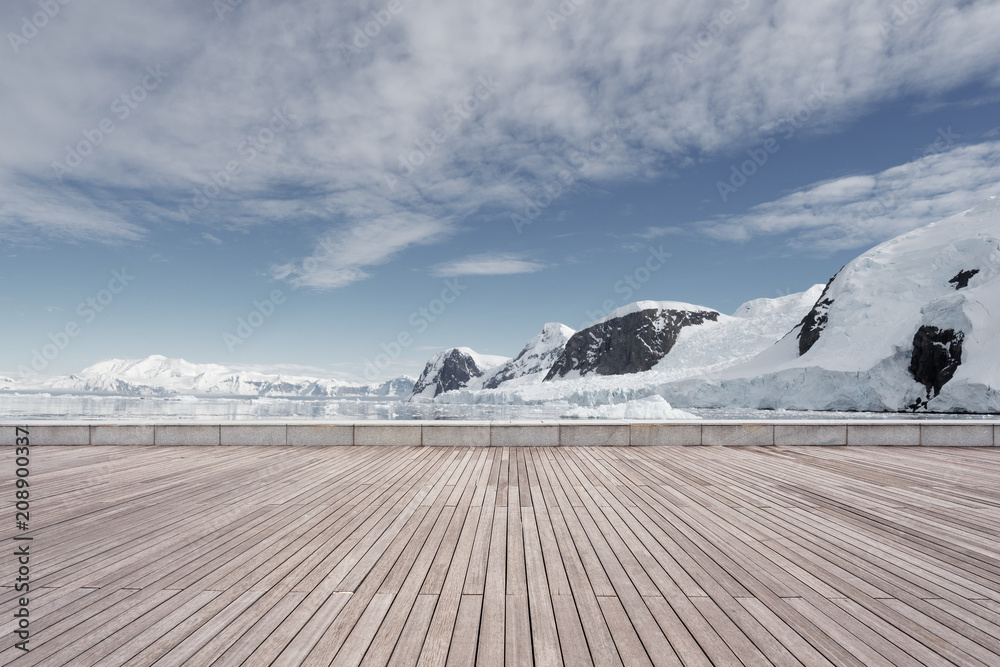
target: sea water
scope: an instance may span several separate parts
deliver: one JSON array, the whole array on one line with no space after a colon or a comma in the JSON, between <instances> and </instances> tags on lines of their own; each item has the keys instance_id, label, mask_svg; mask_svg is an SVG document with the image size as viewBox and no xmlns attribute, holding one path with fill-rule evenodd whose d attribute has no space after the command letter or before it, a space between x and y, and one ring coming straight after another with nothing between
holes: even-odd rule
<instances>
[{"instance_id":1,"label":"sea water","mask_svg":"<svg viewBox=\"0 0 1000 667\"><path fill-rule=\"evenodd\" d=\"M426 420L535 420L564 418L575 407L563 400L539 405L445 404L426 402L409 402L404 399L381 397L307 399L260 397L133 397L82 395L60 395L2 392L0 396L0 421L116 421L120 420L213 422L265 420L289 421ZM924 419L931 417L954 419L996 419L997 415L937 415L898 413L777 411L735 408L684 409L701 419L765 420L788 419Z\"/></svg>"}]
</instances>

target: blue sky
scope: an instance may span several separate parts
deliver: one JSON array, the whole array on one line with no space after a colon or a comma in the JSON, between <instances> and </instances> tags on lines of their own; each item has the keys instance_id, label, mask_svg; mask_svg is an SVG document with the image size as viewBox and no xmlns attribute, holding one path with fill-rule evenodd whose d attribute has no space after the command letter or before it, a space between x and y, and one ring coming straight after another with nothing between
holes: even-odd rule
<instances>
[{"instance_id":1,"label":"blue sky","mask_svg":"<svg viewBox=\"0 0 1000 667\"><path fill-rule=\"evenodd\" d=\"M830 278L845 262L880 241L973 206L1000 189L1000 7L994 2L911 0L907 2L579 2L263 2L16 2L0 7L0 276L0 373L16 377L20 368L67 374L104 359L152 355L364 380L418 373L431 353L457 344L510 357L549 320L580 328L612 308L640 299L687 301L731 312L745 300L797 292Z\"/></svg>"}]
</instances>

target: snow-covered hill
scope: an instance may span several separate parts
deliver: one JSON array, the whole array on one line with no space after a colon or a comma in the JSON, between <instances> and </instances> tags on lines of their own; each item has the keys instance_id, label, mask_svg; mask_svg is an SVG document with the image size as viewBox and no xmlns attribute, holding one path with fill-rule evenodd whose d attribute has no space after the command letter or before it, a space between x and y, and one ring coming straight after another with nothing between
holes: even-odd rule
<instances>
[{"instance_id":1,"label":"snow-covered hill","mask_svg":"<svg viewBox=\"0 0 1000 667\"><path fill-rule=\"evenodd\" d=\"M443 393L468 387L477 389L481 387L484 377L510 360L506 357L480 354L469 348L461 347L445 350L434 355L428 362L413 388L412 397L417 398L433 398Z\"/></svg>"},{"instance_id":2,"label":"snow-covered hill","mask_svg":"<svg viewBox=\"0 0 1000 667\"><path fill-rule=\"evenodd\" d=\"M670 353L683 329L718 321L721 314L714 310L679 302L640 301L620 308L572 336L546 376L545 380L579 377L592 373L603 375L621 375L648 371Z\"/></svg>"},{"instance_id":3,"label":"snow-covered hill","mask_svg":"<svg viewBox=\"0 0 1000 667\"><path fill-rule=\"evenodd\" d=\"M757 357L704 379L658 388L675 405L705 407L736 405L755 408L886 411L923 410L946 412L1000 412L1000 202L994 197L974 209L897 237L858 257L836 275L808 314L784 339Z\"/></svg>"},{"instance_id":4,"label":"snow-covered hill","mask_svg":"<svg viewBox=\"0 0 1000 667\"><path fill-rule=\"evenodd\" d=\"M619 403L653 395L663 396L673 407L873 411L1000 412L1000 202L995 196L972 210L892 239L851 261L825 287L817 285L802 294L747 302L730 317L698 306L668 302L640 302L627 306L573 335L543 382L497 383L494 388L476 391L474 387L442 394L436 401L452 403L541 403L558 400L585 406Z\"/></svg>"},{"instance_id":5,"label":"snow-covered hill","mask_svg":"<svg viewBox=\"0 0 1000 667\"><path fill-rule=\"evenodd\" d=\"M407 396L412 392L413 380L405 377L396 378L377 385L368 385L346 382L334 379L287 375L233 369L217 364L194 364L181 359L170 359L157 354L144 359L132 360L114 359L97 363L73 375L51 379L45 383L44 389L135 396L203 395L234 396L320 397L379 395L384 396Z\"/></svg>"},{"instance_id":6,"label":"snow-covered hill","mask_svg":"<svg viewBox=\"0 0 1000 667\"><path fill-rule=\"evenodd\" d=\"M390 397L407 397L412 394L415 381L413 378L406 376L401 376L383 382L383 383L371 386L375 387L374 395Z\"/></svg>"},{"instance_id":7,"label":"snow-covered hill","mask_svg":"<svg viewBox=\"0 0 1000 667\"><path fill-rule=\"evenodd\" d=\"M187 395L305 397L368 396L406 396L452 404L535 404L565 401L569 416L672 415L675 408L726 408L862 411L1000 412L1000 201L993 197L976 208L890 240L848 263L830 282L793 295L746 302L731 317L708 308L681 303L644 301L629 305L578 332L550 322L512 358L481 355L468 348L451 348L431 358L417 382L401 377L376 385L253 371L155 356L139 360L112 360L96 364L75 375L49 380L41 389L137 396ZM0 391L19 391L24 383L0 376Z\"/></svg>"},{"instance_id":8,"label":"snow-covered hill","mask_svg":"<svg viewBox=\"0 0 1000 667\"><path fill-rule=\"evenodd\" d=\"M715 322L707 322L700 326L682 330L669 354L654 367L655 371L677 378L708 373L727 368L751 359L777 342L809 312L822 292L823 285L815 285L807 291L780 297L758 299L742 304L732 316L720 315Z\"/></svg>"},{"instance_id":9,"label":"snow-covered hill","mask_svg":"<svg viewBox=\"0 0 1000 667\"><path fill-rule=\"evenodd\" d=\"M706 319L700 324L681 327L669 352L648 371L623 375L602 375L595 372L569 379L556 378L542 382L544 375L535 375L503 383L493 389L480 390L465 389L440 395L435 401L451 403L494 403L537 404L557 400L588 406L617 403L654 394L656 386L669 382L701 375L746 361L777 342L808 313L823 289L818 285L805 292L772 299L760 299L741 305L732 317L710 309L671 302L639 302L618 310L575 335L592 330L597 333L606 322L622 323L622 318L645 312L701 312L712 315L715 319ZM662 321L659 317L643 317L642 322Z\"/></svg>"},{"instance_id":10,"label":"snow-covered hill","mask_svg":"<svg viewBox=\"0 0 1000 667\"><path fill-rule=\"evenodd\" d=\"M555 362L562 354L567 342L575 334L574 330L560 323L546 323L539 334L530 340L516 357L506 362L484 380L483 388L492 389L517 379L542 373L547 373Z\"/></svg>"}]
</instances>

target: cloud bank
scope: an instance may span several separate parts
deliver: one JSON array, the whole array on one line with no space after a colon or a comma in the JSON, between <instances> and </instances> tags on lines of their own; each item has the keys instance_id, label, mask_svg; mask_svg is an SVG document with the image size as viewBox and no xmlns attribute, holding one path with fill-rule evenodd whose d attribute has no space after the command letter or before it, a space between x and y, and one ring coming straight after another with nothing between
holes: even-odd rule
<instances>
[{"instance_id":1,"label":"cloud bank","mask_svg":"<svg viewBox=\"0 0 1000 667\"><path fill-rule=\"evenodd\" d=\"M437 265L432 270L432 275L443 278L465 276L508 275L534 273L547 268L544 264L525 259L522 255L498 253L484 253Z\"/></svg>"},{"instance_id":2,"label":"cloud bank","mask_svg":"<svg viewBox=\"0 0 1000 667\"><path fill-rule=\"evenodd\" d=\"M753 237L792 234L788 248L798 251L829 252L869 245L949 216L1000 193L1000 141L944 149L874 175L855 175L813 184L774 201L754 206L745 214L718 217L698 224L701 231L719 240L745 241Z\"/></svg>"},{"instance_id":3,"label":"cloud bank","mask_svg":"<svg viewBox=\"0 0 1000 667\"><path fill-rule=\"evenodd\" d=\"M0 233L12 239L42 236L60 240L139 244L153 228L199 226L198 234L281 224L318 241L295 257L275 258L274 276L297 285L325 290L350 285L409 247L441 241L478 213L504 220L564 169L599 185L656 177L709 157L754 144L764 131L799 111L819 85L829 96L809 123L814 132L835 128L885 101L913 94L931 97L970 83L1000 84L1000 4L984 1L926 0L906 14L893 2L723 0L699 3L668 1L556 3L539 0L400 2L356 5L310 1L215 3L175 0L150 5L108 0L98 3L70 2L33 31L27 27L40 5L23 1L2 4L0 22L7 42L0 46L0 93L4 115L0 133ZM861 224L830 233L828 223L793 214L791 198L740 218L710 222L709 229L723 237L805 228L831 246L865 236ZM944 208L949 202L915 185L893 190L893 175L823 185L798 197L860 200L865 192L895 191L904 206L917 207L910 194ZM573 157L590 148L608 123L616 123L622 137L583 164ZM916 179L932 189L945 186L944 171L936 176ZM955 154L960 167L977 158Z\"/></svg>"}]
</instances>

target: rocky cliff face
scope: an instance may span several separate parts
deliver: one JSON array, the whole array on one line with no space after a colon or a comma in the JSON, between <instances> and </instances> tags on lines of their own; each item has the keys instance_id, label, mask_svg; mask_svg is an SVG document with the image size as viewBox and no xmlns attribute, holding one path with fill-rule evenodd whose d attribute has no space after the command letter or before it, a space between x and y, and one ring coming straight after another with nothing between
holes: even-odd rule
<instances>
[{"instance_id":1,"label":"rocky cliff face","mask_svg":"<svg viewBox=\"0 0 1000 667\"><path fill-rule=\"evenodd\" d=\"M505 358L480 355L468 348L454 348L438 353L429 360L413 388L413 396L432 398L446 392L465 388L474 380L509 360Z\"/></svg>"},{"instance_id":2,"label":"rocky cliff face","mask_svg":"<svg viewBox=\"0 0 1000 667\"><path fill-rule=\"evenodd\" d=\"M803 318L798 335L799 343L799 356L804 355L812 348L819 339L828 322L828 315L830 308L834 304L834 300L828 297L829 290L837 276L833 277L828 283L811 311Z\"/></svg>"},{"instance_id":3,"label":"rocky cliff face","mask_svg":"<svg viewBox=\"0 0 1000 667\"><path fill-rule=\"evenodd\" d=\"M669 353L683 328L719 320L718 312L684 304L668 302L640 302L619 311L572 336L546 376L545 381L565 377L571 373L582 375L593 373L601 375L622 375L648 371Z\"/></svg>"},{"instance_id":4,"label":"rocky cliff face","mask_svg":"<svg viewBox=\"0 0 1000 667\"><path fill-rule=\"evenodd\" d=\"M933 326L922 326L915 335L913 341L913 348L909 370L914 379L926 388L926 398L930 399L939 395L942 389L954 376L962 361L962 349L965 336L963 332L952 329L943 330Z\"/></svg>"}]
</instances>

